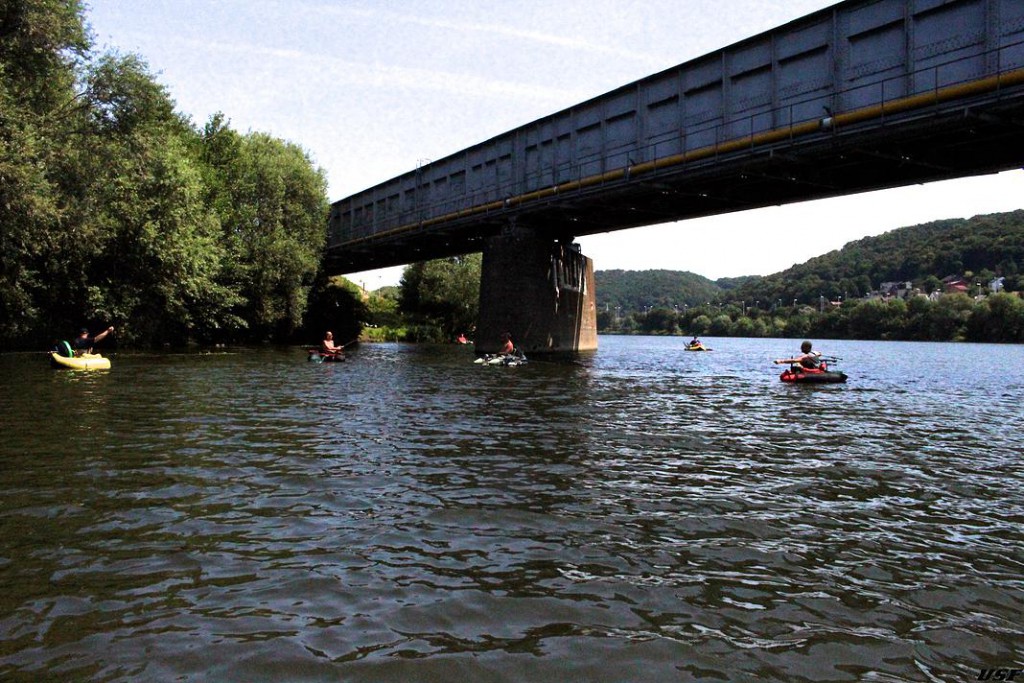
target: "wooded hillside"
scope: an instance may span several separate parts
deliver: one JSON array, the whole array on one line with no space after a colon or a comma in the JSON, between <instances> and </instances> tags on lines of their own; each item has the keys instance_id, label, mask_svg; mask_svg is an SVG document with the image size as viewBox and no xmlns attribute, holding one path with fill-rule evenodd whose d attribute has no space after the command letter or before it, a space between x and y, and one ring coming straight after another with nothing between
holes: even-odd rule
<instances>
[{"instance_id":1,"label":"wooded hillside","mask_svg":"<svg viewBox=\"0 0 1024 683\"><path fill-rule=\"evenodd\" d=\"M1005 277L1004 286L1009 292L1024 289L1021 268L1024 264L1024 210L1012 212L938 221L897 229L878 236L864 238L778 273L763 277L751 276L713 281L694 273L662 270L640 271L604 270L595 272L598 310L642 311L655 307L694 306L706 303L741 301L766 306L799 303L817 306L822 297L829 301L849 300L865 297L886 282L910 282L927 294L941 288L943 278L956 277L986 286L993 277Z\"/></svg>"},{"instance_id":2,"label":"wooded hillside","mask_svg":"<svg viewBox=\"0 0 1024 683\"><path fill-rule=\"evenodd\" d=\"M963 278L986 285L994 276L1005 276L1005 289L1013 292L1021 289L1020 267L1024 264L1024 209L1013 212L939 221L894 230L879 236L865 238L776 274L753 280L737 288L731 297L746 300L816 303L822 295L828 300L862 298L886 282L910 282L927 293L940 288L942 279L949 277Z\"/></svg>"}]
</instances>

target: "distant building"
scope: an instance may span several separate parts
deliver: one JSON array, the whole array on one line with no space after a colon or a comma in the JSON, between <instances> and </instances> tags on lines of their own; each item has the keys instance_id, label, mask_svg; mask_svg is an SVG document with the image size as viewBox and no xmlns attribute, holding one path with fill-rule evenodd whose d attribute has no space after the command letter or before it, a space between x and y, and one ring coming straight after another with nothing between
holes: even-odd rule
<instances>
[{"instance_id":1,"label":"distant building","mask_svg":"<svg viewBox=\"0 0 1024 683\"><path fill-rule=\"evenodd\" d=\"M880 285L879 292L883 298L897 298L906 299L913 291L913 286L911 282L884 282Z\"/></svg>"},{"instance_id":2,"label":"distant building","mask_svg":"<svg viewBox=\"0 0 1024 683\"><path fill-rule=\"evenodd\" d=\"M988 284L989 289L994 293L998 293L1004 289L1004 285L1005 277L999 277L990 281Z\"/></svg>"}]
</instances>

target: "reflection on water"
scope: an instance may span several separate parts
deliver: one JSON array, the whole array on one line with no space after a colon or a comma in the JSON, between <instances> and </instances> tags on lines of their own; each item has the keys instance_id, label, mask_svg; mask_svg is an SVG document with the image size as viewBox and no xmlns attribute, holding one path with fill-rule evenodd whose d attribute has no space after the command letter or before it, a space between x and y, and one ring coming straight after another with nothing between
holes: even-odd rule
<instances>
[{"instance_id":1,"label":"reflection on water","mask_svg":"<svg viewBox=\"0 0 1024 683\"><path fill-rule=\"evenodd\" d=\"M976 681L981 669L1024 667L1024 547L1019 396L1024 384L1022 347L838 342L818 344L843 358L848 385L783 386L769 360L795 351L795 341L715 339L713 353L683 353L684 339L603 337L600 352L577 360L506 368L475 365L466 347L362 346L346 364L309 364L299 348L210 354L117 354L110 372L55 372L33 354L0 355L6 390L0 398L0 677L5 680L430 681L620 681L631 680Z\"/></svg>"}]
</instances>

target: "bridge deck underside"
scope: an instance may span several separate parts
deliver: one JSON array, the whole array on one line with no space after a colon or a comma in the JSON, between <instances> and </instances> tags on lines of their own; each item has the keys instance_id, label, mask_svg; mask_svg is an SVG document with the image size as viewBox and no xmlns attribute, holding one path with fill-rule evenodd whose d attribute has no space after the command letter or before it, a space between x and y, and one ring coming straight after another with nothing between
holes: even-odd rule
<instances>
[{"instance_id":1,"label":"bridge deck underside","mask_svg":"<svg viewBox=\"0 0 1024 683\"><path fill-rule=\"evenodd\" d=\"M480 251L485 238L499 233L511 223L551 233L551 237L562 239L724 213L1005 170L1024 166L1024 87L998 95L895 116L738 151L623 178L463 218L457 218L352 245L341 244L328 250L327 265L331 272L344 273Z\"/></svg>"}]
</instances>

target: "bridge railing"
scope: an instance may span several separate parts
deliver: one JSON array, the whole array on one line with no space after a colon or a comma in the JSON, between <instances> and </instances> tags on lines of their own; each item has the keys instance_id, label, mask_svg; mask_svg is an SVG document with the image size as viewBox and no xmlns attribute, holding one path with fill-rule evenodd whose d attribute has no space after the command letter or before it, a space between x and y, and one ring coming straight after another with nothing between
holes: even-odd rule
<instances>
[{"instance_id":1,"label":"bridge railing","mask_svg":"<svg viewBox=\"0 0 1024 683\"><path fill-rule=\"evenodd\" d=\"M335 204L330 227L329 245L339 246L393 235L429 231L440 224L466 217L503 213L522 204L571 193L588 193L612 183L619 184L642 172L645 177L655 177L663 171L681 172L689 164L713 163L722 157L769 144L787 144L811 132L833 132L844 126L871 119L882 122L888 117L976 93L976 85L983 82L989 95L999 98L1004 87L1024 83L1024 41L1017 41L971 56L973 65L980 59L987 65L979 79L977 67L967 73L962 59L950 59L920 69L805 97L778 107L768 107L709 124L648 137L642 146L631 140L584 156L525 171L479 190L462 190L451 176L431 177L431 164ZM423 199L431 193L444 195L439 199ZM523 152L510 146L509 155ZM353 207L355 198L362 203Z\"/></svg>"}]
</instances>

